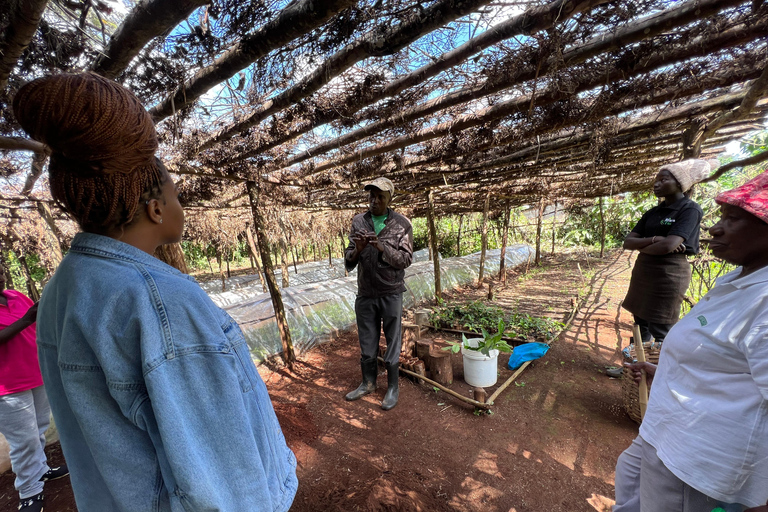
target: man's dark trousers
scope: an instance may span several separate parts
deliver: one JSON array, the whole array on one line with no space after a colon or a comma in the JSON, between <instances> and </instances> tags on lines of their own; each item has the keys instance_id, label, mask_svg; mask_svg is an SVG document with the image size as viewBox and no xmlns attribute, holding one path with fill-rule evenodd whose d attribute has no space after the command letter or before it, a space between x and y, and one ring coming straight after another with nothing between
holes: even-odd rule
<instances>
[{"instance_id":1,"label":"man's dark trousers","mask_svg":"<svg viewBox=\"0 0 768 512\"><path fill-rule=\"evenodd\" d=\"M355 304L355 309L362 359L365 360L377 357L382 323L387 344L387 348L384 359L386 363L393 365L398 363L401 347L402 293L380 297L365 297L357 296Z\"/></svg>"}]
</instances>

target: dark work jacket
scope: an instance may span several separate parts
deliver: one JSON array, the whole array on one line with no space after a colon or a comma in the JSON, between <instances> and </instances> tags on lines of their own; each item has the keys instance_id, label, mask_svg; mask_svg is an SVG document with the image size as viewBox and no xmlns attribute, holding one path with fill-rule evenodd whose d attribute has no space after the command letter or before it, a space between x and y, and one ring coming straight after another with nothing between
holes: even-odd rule
<instances>
[{"instance_id":1,"label":"dark work jacket","mask_svg":"<svg viewBox=\"0 0 768 512\"><path fill-rule=\"evenodd\" d=\"M404 216L388 208L388 215L385 221L385 226L377 237L385 249L381 252L371 245L366 246L361 253L357 261L353 262L349 260L355 249L355 243L351 240L352 236L361 231L369 231L374 232L373 220L370 211L356 215L353 219L349 237L350 241L345 251L345 263L347 270L352 271L357 265L358 269L358 296L367 297L381 297L401 293L406 290L404 282L405 269L411 265L413 252L413 236L411 222Z\"/></svg>"}]
</instances>

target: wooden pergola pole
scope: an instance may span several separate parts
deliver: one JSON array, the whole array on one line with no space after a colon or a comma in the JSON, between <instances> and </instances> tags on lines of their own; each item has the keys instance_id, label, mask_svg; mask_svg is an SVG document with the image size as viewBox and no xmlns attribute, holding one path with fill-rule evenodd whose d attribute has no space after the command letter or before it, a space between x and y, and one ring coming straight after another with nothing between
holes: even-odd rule
<instances>
[{"instance_id":1,"label":"wooden pergola pole","mask_svg":"<svg viewBox=\"0 0 768 512\"><path fill-rule=\"evenodd\" d=\"M500 261L499 278L502 284L506 284L506 251L508 238L510 219L510 212L511 206L509 201L505 202L504 218L503 216L504 221L502 237L502 244L500 254Z\"/></svg>"},{"instance_id":2,"label":"wooden pergola pole","mask_svg":"<svg viewBox=\"0 0 768 512\"><path fill-rule=\"evenodd\" d=\"M439 255L436 229L435 224L434 202L432 190L429 190L427 194L428 206L427 214L429 230L429 237L433 258L433 262L435 282L435 299L442 299L442 293Z\"/></svg>"},{"instance_id":3,"label":"wooden pergola pole","mask_svg":"<svg viewBox=\"0 0 768 512\"><path fill-rule=\"evenodd\" d=\"M265 279L262 271L262 267L259 261L258 252L251 229L249 224L246 224L246 229L245 229L248 245L258 273L264 294L267 292L267 287Z\"/></svg>"},{"instance_id":4,"label":"wooden pergola pole","mask_svg":"<svg viewBox=\"0 0 768 512\"><path fill-rule=\"evenodd\" d=\"M296 358L286 317L282 298L275 277L266 232L264 218L260 209L260 191L256 181L248 180L246 186L254 222L254 229L257 235L258 245L262 258L262 262L269 292L271 297L282 345L282 352L281 356L286 365L292 370Z\"/></svg>"},{"instance_id":5,"label":"wooden pergola pole","mask_svg":"<svg viewBox=\"0 0 768 512\"><path fill-rule=\"evenodd\" d=\"M536 236L535 245L536 243L535 252L535 263L537 266L541 264L541 236L543 220L543 212L545 204L543 196L539 200L537 221Z\"/></svg>"},{"instance_id":6,"label":"wooden pergola pole","mask_svg":"<svg viewBox=\"0 0 768 512\"><path fill-rule=\"evenodd\" d=\"M481 232L481 253L479 269L478 284L479 286L481 284L484 276L484 269L487 247L488 217L490 202L490 192L488 192L485 199Z\"/></svg>"},{"instance_id":7,"label":"wooden pergola pole","mask_svg":"<svg viewBox=\"0 0 768 512\"><path fill-rule=\"evenodd\" d=\"M555 251L556 233L556 219L558 208L558 203L555 199L554 206L554 210L552 220L552 236L551 255L554 255Z\"/></svg>"},{"instance_id":8,"label":"wooden pergola pole","mask_svg":"<svg viewBox=\"0 0 768 512\"><path fill-rule=\"evenodd\" d=\"M606 225L604 211L604 198L601 196L599 199L599 208L601 227L600 254L600 258L604 257L605 244L606 238Z\"/></svg>"},{"instance_id":9,"label":"wooden pergola pole","mask_svg":"<svg viewBox=\"0 0 768 512\"><path fill-rule=\"evenodd\" d=\"M459 216L459 221L457 235L457 247L456 251L457 253L457 257L461 257L461 235L462 227L464 216L465 215L461 214Z\"/></svg>"}]
</instances>

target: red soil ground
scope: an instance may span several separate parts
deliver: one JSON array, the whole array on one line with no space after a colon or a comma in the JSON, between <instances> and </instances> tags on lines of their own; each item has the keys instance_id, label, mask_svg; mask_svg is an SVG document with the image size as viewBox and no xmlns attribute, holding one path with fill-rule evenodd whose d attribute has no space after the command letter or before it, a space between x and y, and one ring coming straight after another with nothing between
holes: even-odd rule
<instances>
[{"instance_id":1,"label":"red soil ground","mask_svg":"<svg viewBox=\"0 0 768 512\"><path fill-rule=\"evenodd\" d=\"M544 357L531 365L497 398L492 415L474 415L473 407L434 389L401 378L399 406L387 413L379 408L387 378L381 373L378 391L357 402L347 403L342 397L360 381L359 352L355 332L346 333L299 358L294 370L263 365L259 369L269 389L289 445L297 455L300 487L291 511L578 511L611 510L615 460L636 434L638 428L623 411L620 382L604 375L605 367L619 363L618 347L627 343L631 317L619 307L629 279L629 253L615 252L600 260L581 251L545 259L543 266L509 274L506 286L494 281L494 305L561 320L567 317L574 297L581 307L572 324ZM47 485L47 511L64 512L76 510L67 478ZM12 473L0 475L0 510L16 510ZM480 288L469 287L451 292L447 300L487 300L488 284ZM469 397L471 392L458 371L452 389ZM512 374L501 356L499 385ZM50 448L53 464L62 460L58 444ZM427 335L444 340L450 335L436 331Z\"/></svg>"}]
</instances>

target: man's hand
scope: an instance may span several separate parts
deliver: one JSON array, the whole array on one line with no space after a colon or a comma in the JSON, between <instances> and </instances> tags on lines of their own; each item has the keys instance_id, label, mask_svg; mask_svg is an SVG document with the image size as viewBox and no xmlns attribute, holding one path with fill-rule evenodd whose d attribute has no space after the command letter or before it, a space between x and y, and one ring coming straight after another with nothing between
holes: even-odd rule
<instances>
[{"instance_id":1,"label":"man's hand","mask_svg":"<svg viewBox=\"0 0 768 512\"><path fill-rule=\"evenodd\" d=\"M683 253L686 251L686 247L684 243L682 243L672 252L675 253Z\"/></svg>"},{"instance_id":2,"label":"man's hand","mask_svg":"<svg viewBox=\"0 0 768 512\"><path fill-rule=\"evenodd\" d=\"M375 234L371 232L361 231L354 234L351 238L355 245L355 250L358 255L363 251L368 244L371 235L375 237Z\"/></svg>"},{"instance_id":3,"label":"man's hand","mask_svg":"<svg viewBox=\"0 0 768 512\"><path fill-rule=\"evenodd\" d=\"M380 252L383 252L384 249L382 244L379 240L377 236L374 234L374 235L369 237L368 239L368 243L375 248Z\"/></svg>"},{"instance_id":4,"label":"man's hand","mask_svg":"<svg viewBox=\"0 0 768 512\"><path fill-rule=\"evenodd\" d=\"M635 363L624 363L625 367L629 368L636 383L639 385L642 378L642 370L645 370L646 378L646 382L650 385L652 381L656 371L657 365L651 363L645 362L642 363L639 362Z\"/></svg>"}]
</instances>

